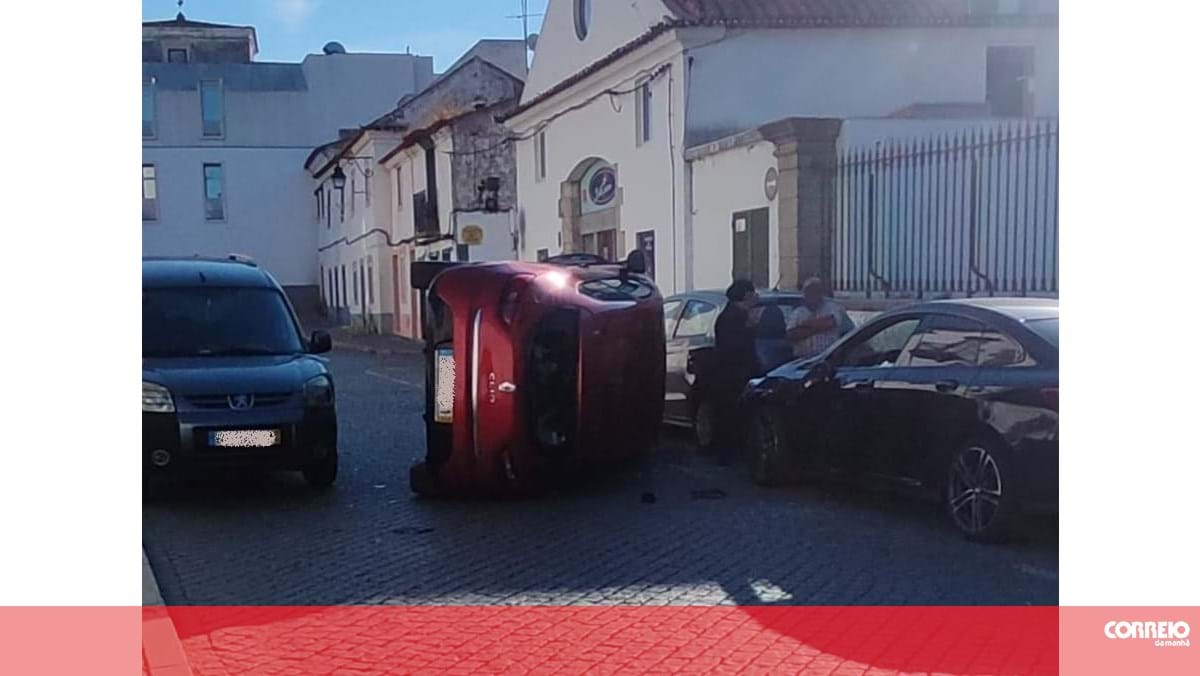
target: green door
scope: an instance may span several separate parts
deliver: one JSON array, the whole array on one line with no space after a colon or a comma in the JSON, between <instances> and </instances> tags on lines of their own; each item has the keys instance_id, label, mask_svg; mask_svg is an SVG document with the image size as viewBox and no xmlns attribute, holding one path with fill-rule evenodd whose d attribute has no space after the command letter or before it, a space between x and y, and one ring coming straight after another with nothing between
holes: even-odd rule
<instances>
[{"instance_id":1,"label":"green door","mask_svg":"<svg viewBox=\"0 0 1200 676\"><path fill-rule=\"evenodd\" d=\"M732 220L733 279L748 279L758 288L770 288L769 271L769 208L760 208L746 211L734 212Z\"/></svg>"}]
</instances>

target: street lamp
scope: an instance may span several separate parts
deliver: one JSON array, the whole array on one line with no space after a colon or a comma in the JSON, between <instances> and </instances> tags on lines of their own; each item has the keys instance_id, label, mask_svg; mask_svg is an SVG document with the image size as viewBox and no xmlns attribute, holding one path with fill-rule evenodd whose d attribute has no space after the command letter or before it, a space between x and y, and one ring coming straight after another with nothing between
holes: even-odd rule
<instances>
[{"instance_id":1,"label":"street lamp","mask_svg":"<svg viewBox=\"0 0 1200 676\"><path fill-rule=\"evenodd\" d=\"M343 190L346 183L346 176L339 163L335 168L332 174L332 179L335 190Z\"/></svg>"}]
</instances>

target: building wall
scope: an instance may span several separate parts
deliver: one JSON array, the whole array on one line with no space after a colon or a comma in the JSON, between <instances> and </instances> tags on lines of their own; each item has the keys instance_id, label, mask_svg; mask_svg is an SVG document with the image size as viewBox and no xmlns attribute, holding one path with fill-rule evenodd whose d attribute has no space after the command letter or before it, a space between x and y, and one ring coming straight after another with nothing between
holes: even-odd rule
<instances>
[{"instance_id":1,"label":"building wall","mask_svg":"<svg viewBox=\"0 0 1200 676\"><path fill-rule=\"evenodd\" d=\"M617 167L619 220L626 239L616 245L623 255L634 248L635 232L654 230L656 242L656 281L666 294L683 288L684 225L684 168L681 149L684 102L682 76L684 64L681 46L665 35L655 43L604 75L594 77L583 86L512 119L509 123L517 137L516 152L522 243L519 254L525 260L535 260L539 249L545 249L552 255L562 251L559 205L563 183L585 162L598 157ZM634 94L608 95L606 91L625 91L636 83L635 73L655 71L660 66L669 66L652 84L652 137L646 144L637 144ZM545 122L547 171L544 181L535 177L533 133ZM576 111L559 113L591 101Z\"/></svg>"},{"instance_id":2,"label":"building wall","mask_svg":"<svg viewBox=\"0 0 1200 676\"><path fill-rule=\"evenodd\" d=\"M143 77L155 77L156 138L143 140L143 162L156 164L159 200L159 219L143 223L143 255L223 255L234 251L254 257L285 286L318 286L319 260L312 255L325 229L314 229L313 185L303 166L312 147L336 134L339 128L362 125L394 105L397 98L432 79L432 64L428 57L350 54L309 56L303 64L143 64ZM198 81L218 77L224 82L225 135L217 140L202 137ZM223 164L226 219L219 224L204 220L202 164L217 162Z\"/></svg>"},{"instance_id":3,"label":"building wall","mask_svg":"<svg viewBox=\"0 0 1200 676\"><path fill-rule=\"evenodd\" d=\"M308 151L301 148L235 148L216 146L193 148L143 148L143 162L156 165L159 218L155 221L143 221L142 248L144 255L185 255L222 256L232 252L252 256L285 286L314 285L316 278L311 252L316 245L316 234L311 227L312 198L309 178L302 166ZM226 219L215 222L205 221L202 165L206 163L221 163L224 171Z\"/></svg>"},{"instance_id":4,"label":"building wall","mask_svg":"<svg viewBox=\"0 0 1200 676\"><path fill-rule=\"evenodd\" d=\"M989 27L971 28L929 28L752 30L727 32L723 38L692 49L687 146L692 146L758 126L771 120L789 116L854 118L886 116L912 103L983 102L986 97L986 55L988 46L1031 45L1035 47L1034 86L1035 116L1058 115L1058 28Z\"/></svg>"},{"instance_id":5,"label":"building wall","mask_svg":"<svg viewBox=\"0 0 1200 676\"><path fill-rule=\"evenodd\" d=\"M773 281L779 279L778 244L778 199L768 200L764 186L764 180L768 169L776 166L775 147L771 142L761 139L725 151L704 156L690 162L692 202L691 225L693 247L690 288L705 289L722 289L732 281L733 256L732 237L732 217L734 213L762 208L770 209L770 267L769 278Z\"/></svg>"},{"instance_id":6,"label":"building wall","mask_svg":"<svg viewBox=\"0 0 1200 676\"><path fill-rule=\"evenodd\" d=\"M602 0L593 0L592 25L585 40L579 40L575 32L574 13L575 0L550 0L542 24L523 100L527 101L639 36L670 13L661 0L640 0L635 3L613 2Z\"/></svg>"}]
</instances>

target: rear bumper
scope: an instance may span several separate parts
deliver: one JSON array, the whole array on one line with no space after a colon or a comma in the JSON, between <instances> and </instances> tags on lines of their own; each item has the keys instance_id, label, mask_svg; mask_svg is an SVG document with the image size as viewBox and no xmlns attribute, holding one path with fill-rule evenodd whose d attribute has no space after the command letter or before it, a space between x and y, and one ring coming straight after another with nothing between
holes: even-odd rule
<instances>
[{"instance_id":1,"label":"rear bumper","mask_svg":"<svg viewBox=\"0 0 1200 676\"><path fill-rule=\"evenodd\" d=\"M230 416L224 413L200 412L173 414L143 413L143 471L182 471L204 467L257 467L273 469L301 469L337 447L337 425L335 408L329 407L317 409L284 409ZM208 445L208 431L237 429L279 429L282 433L282 444L268 448L219 448ZM164 466L156 465L151 458L155 451L167 451L170 461Z\"/></svg>"}]
</instances>

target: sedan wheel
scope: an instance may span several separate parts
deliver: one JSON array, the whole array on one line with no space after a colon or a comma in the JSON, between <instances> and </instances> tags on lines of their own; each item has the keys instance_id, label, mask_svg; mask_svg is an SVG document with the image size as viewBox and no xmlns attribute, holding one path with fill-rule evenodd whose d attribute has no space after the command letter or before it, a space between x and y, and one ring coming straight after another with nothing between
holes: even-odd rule
<instances>
[{"instance_id":1,"label":"sedan wheel","mask_svg":"<svg viewBox=\"0 0 1200 676\"><path fill-rule=\"evenodd\" d=\"M969 538L979 540L994 540L999 538L1007 528L1014 502L1010 485L1006 485L1003 461L995 451L988 448L988 444L973 443L968 445L953 456L949 472L946 497L948 510L955 526Z\"/></svg>"}]
</instances>

